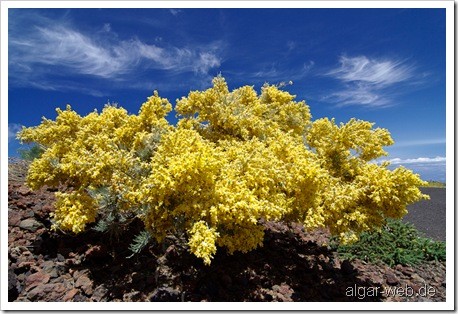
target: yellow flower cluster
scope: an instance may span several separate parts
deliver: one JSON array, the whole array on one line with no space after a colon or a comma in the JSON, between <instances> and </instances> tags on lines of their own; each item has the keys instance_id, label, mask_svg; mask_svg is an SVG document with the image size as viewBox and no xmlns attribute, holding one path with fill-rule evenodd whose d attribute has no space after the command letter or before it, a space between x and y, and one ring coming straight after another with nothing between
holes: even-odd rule
<instances>
[{"instance_id":1,"label":"yellow flower cluster","mask_svg":"<svg viewBox=\"0 0 458 314\"><path fill-rule=\"evenodd\" d=\"M70 230L75 233L78 233L84 230L86 224L95 221L97 209L97 205L94 199L87 194L84 190L79 190L72 193L64 193L56 192L56 209L55 213L52 213L52 217L54 217L55 223L52 227L55 229L60 228L64 230Z\"/></svg>"},{"instance_id":2,"label":"yellow flower cluster","mask_svg":"<svg viewBox=\"0 0 458 314\"><path fill-rule=\"evenodd\" d=\"M86 224L94 221L98 211L97 199L90 199L88 192L101 187L107 187L112 193L118 195L118 204L121 210L127 210L132 207L131 196L131 191L137 187L142 174L146 171L149 160L141 157L138 153L150 149L155 150L154 142L156 136L168 132L171 128L164 116L172 109L170 103L165 99L160 98L156 93L142 105L138 115L129 115L126 110L108 104L101 113L93 112L84 117L79 116L68 104L66 110L57 109L57 117L55 121L43 118L42 124L36 127L25 128L17 135L22 142L36 142L46 148L41 158L35 159L30 167L26 183L33 189L37 189L44 185L57 187L62 183L78 188L78 192L59 194L54 219L57 227L76 232L81 232Z\"/></svg>"},{"instance_id":3,"label":"yellow flower cluster","mask_svg":"<svg viewBox=\"0 0 458 314\"><path fill-rule=\"evenodd\" d=\"M194 91L177 101L176 110L180 118L176 126L169 125L164 117L172 109L167 100L159 97L156 93L143 104L138 115L130 115L122 108L108 106L99 115L96 111L82 118L68 107L65 111L58 110L56 121L44 119L41 126L23 129L19 136L22 140L36 142L47 148L44 154L31 165L27 181L32 188L67 183L76 187L76 192L58 194L55 216L56 226L76 232L82 231L85 225L95 220L101 203L89 192L105 186L116 199L117 210L132 212L143 220L145 226L159 242L170 233L185 232L191 252L209 265L218 247L226 247L229 253L237 251L246 252L262 245L264 232L261 220L294 221L303 223L307 228L328 227L344 241L354 241L361 231L380 226L386 217L402 217L406 212L406 205L427 197L417 188L424 182L418 176L402 167L390 172L386 164L378 165L370 161L386 154L383 147L394 143L387 129L373 128L373 123L352 119L346 124L336 125L334 120L320 119L312 122L309 107L303 102L295 102L295 97L275 86L264 85L259 96L253 87L245 86L231 91L221 76L214 78L212 87L204 91Z\"/></svg>"},{"instance_id":4,"label":"yellow flower cluster","mask_svg":"<svg viewBox=\"0 0 458 314\"><path fill-rule=\"evenodd\" d=\"M253 87L245 86L230 92L224 78L218 76L213 81L213 87L202 92L194 91L177 102L176 110L182 118L177 127L191 127L199 131L204 137L216 142L224 139L231 140L235 139L242 140L248 140L254 137L264 139L270 136L279 136L279 133L290 133L301 136L310 123L311 116L308 106L303 102L295 102L293 96L286 92L280 90L274 86L264 85L259 97Z\"/></svg>"},{"instance_id":5,"label":"yellow flower cluster","mask_svg":"<svg viewBox=\"0 0 458 314\"><path fill-rule=\"evenodd\" d=\"M189 233L190 235L189 239L189 243L190 251L196 256L203 259L203 260L206 265L210 265L211 259L216 252L216 239L219 235L214 228L209 228L204 221L197 221L193 226Z\"/></svg>"},{"instance_id":6,"label":"yellow flower cluster","mask_svg":"<svg viewBox=\"0 0 458 314\"><path fill-rule=\"evenodd\" d=\"M314 209L308 214L322 212L321 218L325 226L329 227L332 233L339 235L342 241L346 243L356 241L360 232L374 228L380 227L387 217L394 218L400 218L407 213L406 206L421 199L429 199L428 195L423 195L418 188L424 183L419 176L402 167L398 168L393 171L387 169L388 163L378 165L370 161L379 157L387 155L382 147L394 144L389 132L385 129L373 129L373 123L352 119L348 123L337 126L334 121L326 118L314 121L307 134L307 142L311 149L316 152L322 168L326 170L328 174L326 178L328 188L319 192L321 199L320 210Z\"/></svg>"}]
</instances>

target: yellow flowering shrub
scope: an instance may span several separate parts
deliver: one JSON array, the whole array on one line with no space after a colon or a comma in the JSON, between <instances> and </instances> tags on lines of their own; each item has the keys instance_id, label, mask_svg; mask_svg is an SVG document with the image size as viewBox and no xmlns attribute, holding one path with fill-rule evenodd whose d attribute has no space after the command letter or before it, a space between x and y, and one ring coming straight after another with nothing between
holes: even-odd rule
<instances>
[{"instance_id":1,"label":"yellow flowering shrub","mask_svg":"<svg viewBox=\"0 0 458 314\"><path fill-rule=\"evenodd\" d=\"M46 149L42 156L31 163L26 183L33 189L37 189L45 185L55 187L64 184L75 187L78 191L57 195L56 210L54 217L55 227L76 232L82 231L87 223L94 222L100 207L99 199L95 197L89 200L91 192L104 186L113 197L119 210L134 210L130 194L138 187L142 177L148 170L149 159L160 137L171 129L164 116L171 110L171 103L155 94L142 105L138 115L129 115L126 110L108 104L101 113L93 112L84 117L79 116L68 104L66 110L57 109L57 117L54 121L43 118L43 123L36 127L24 128L18 135L22 142L37 142ZM153 150L145 156L144 151Z\"/></svg>"},{"instance_id":2,"label":"yellow flowering shrub","mask_svg":"<svg viewBox=\"0 0 458 314\"><path fill-rule=\"evenodd\" d=\"M22 141L39 143L47 150L31 164L27 180L30 187L35 188L45 185L58 186L65 183L76 188L71 193L58 193L54 216L55 228L79 232L96 220L102 209L130 213L142 219L147 230L160 242L170 233L184 233L193 254L209 265L218 247L225 247L229 253L250 251L263 244L264 230L261 221L301 222L307 228L327 227L345 242L356 240L361 232L381 225L387 217L398 218L406 214L406 205L427 197L417 188L424 183L419 176L404 168L389 170L386 163L378 166L373 160L386 155L383 147L394 143L387 129L375 128L373 123L354 119L339 125L327 118L312 121L309 108L304 101L295 101L295 96L272 85L264 85L259 95L250 85L230 91L225 80L221 76L214 78L212 87L204 91L194 91L178 100L175 108L179 118L176 126L169 125L165 117L171 109L171 104L156 93L145 102L137 115L129 114L122 107L106 106L101 113L93 112L82 118L69 107L59 111L55 121L46 119L38 127L24 128L18 136ZM108 205L95 191L106 189L112 200Z\"/></svg>"}]
</instances>

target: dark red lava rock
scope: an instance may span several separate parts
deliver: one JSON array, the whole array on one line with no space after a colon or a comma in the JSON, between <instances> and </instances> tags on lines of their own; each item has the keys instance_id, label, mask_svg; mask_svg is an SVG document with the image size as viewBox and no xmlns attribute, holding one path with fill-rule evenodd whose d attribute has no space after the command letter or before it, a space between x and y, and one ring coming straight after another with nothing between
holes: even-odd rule
<instances>
[{"instance_id":1,"label":"dark red lava rock","mask_svg":"<svg viewBox=\"0 0 458 314\"><path fill-rule=\"evenodd\" d=\"M76 280L75 285L76 288L80 288L86 295L90 295L93 293L93 289L92 287L93 283L91 279L86 275L82 275Z\"/></svg>"},{"instance_id":2,"label":"dark red lava rock","mask_svg":"<svg viewBox=\"0 0 458 314\"><path fill-rule=\"evenodd\" d=\"M40 271L41 272L37 272L28 276L25 281L26 291L30 290L35 287L39 285L46 284L50 279L50 275Z\"/></svg>"},{"instance_id":3,"label":"dark red lava rock","mask_svg":"<svg viewBox=\"0 0 458 314\"><path fill-rule=\"evenodd\" d=\"M94 245L85 251L84 256L85 260L88 261L98 261L107 258L109 258L109 253L107 250L105 246L99 245Z\"/></svg>"},{"instance_id":4,"label":"dark red lava rock","mask_svg":"<svg viewBox=\"0 0 458 314\"><path fill-rule=\"evenodd\" d=\"M23 220L19 223L19 227L26 230L33 232L37 230L42 227L44 226L33 218L29 218L24 220Z\"/></svg>"},{"instance_id":5,"label":"dark red lava rock","mask_svg":"<svg viewBox=\"0 0 458 314\"><path fill-rule=\"evenodd\" d=\"M14 272L13 270L9 270L8 273L8 300L9 302L13 302L19 295L19 292L17 288L18 281L17 276Z\"/></svg>"},{"instance_id":6,"label":"dark red lava rock","mask_svg":"<svg viewBox=\"0 0 458 314\"><path fill-rule=\"evenodd\" d=\"M11 226L18 226L22 219L23 218L20 212L16 210L9 209L8 212L8 225Z\"/></svg>"},{"instance_id":7,"label":"dark red lava rock","mask_svg":"<svg viewBox=\"0 0 458 314\"><path fill-rule=\"evenodd\" d=\"M52 284L54 283L50 283L48 284L41 284L37 286L33 289L27 293L27 298L32 301L61 301L61 297L66 293L66 287L61 283Z\"/></svg>"},{"instance_id":8,"label":"dark red lava rock","mask_svg":"<svg viewBox=\"0 0 458 314\"><path fill-rule=\"evenodd\" d=\"M77 293L79 293L79 290L75 288L70 289L72 290L68 290L62 298L62 301L66 302L70 301L74 298Z\"/></svg>"},{"instance_id":9,"label":"dark red lava rock","mask_svg":"<svg viewBox=\"0 0 458 314\"><path fill-rule=\"evenodd\" d=\"M32 194L32 191L28 188L24 186L21 186L16 190L19 195L23 196L27 196Z\"/></svg>"},{"instance_id":10,"label":"dark red lava rock","mask_svg":"<svg viewBox=\"0 0 458 314\"><path fill-rule=\"evenodd\" d=\"M385 275L387 284L391 285L392 286L399 284L399 280L394 273L390 272L387 272Z\"/></svg>"},{"instance_id":11,"label":"dark red lava rock","mask_svg":"<svg viewBox=\"0 0 458 314\"><path fill-rule=\"evenodd\" d=\"M181 295L181 294L178 290L168 287L163 287L165 288L160 288L155 290L150 297L149 300L155 302L176 302L180 301Z\"/></svg>"}]
</instances>

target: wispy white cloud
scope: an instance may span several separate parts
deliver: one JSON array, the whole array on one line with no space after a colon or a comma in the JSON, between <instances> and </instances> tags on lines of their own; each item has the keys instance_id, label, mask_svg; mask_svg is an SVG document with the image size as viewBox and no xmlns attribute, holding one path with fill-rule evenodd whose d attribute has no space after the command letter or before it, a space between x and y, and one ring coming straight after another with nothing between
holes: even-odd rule
<instances>
[{"instance_id":1,"label":"wispy white cloud","mask_svg":"<svg viewBox=\"0 0 458 314\"><path fill-rule=\"evenodd\" d=\"M423 180L436 180L445 182L446 176L446 157L440 156L430 157L406 158L404 159L400 158L382 159L375 162L378 164L385 162L389 162L390 163L388 167L389 169L393 170L400 166L402 166L420 175Z\"/></svg>"},{"instance_id":2,"label":"wispy white cloud","mask_svg":"<svg viewBox=\"0 0 458 314\"><path fill-rule=\"evenodd\" d=\"M199 56L198 61L194 67L193 67L195 71L203 73L207 73L211 68L219 67L221 63L221 59L214 54L213 53L205 52L199 52Z\"/></svg>"},{"instance_id":3,"label":"wispy white cloud","mask_svg":"<svg viewBox=\"0 0 458 314\"><path fill-rule=\"evenodd\" d=\"M417 140L405 141L395 142L395 146L398 147L420 146L432 145L445 144L446 144L446 139L444 138L437 138L435 139L423 139Z\"/></svg>"},{"instance_id":4,"label":"wispy white cloud","mask_svg":"<svg viewBox=\"0 0 458 314\"><path fill-rule=\"evenodd\" d=\"M111 24L109 23L105 23L103 26L102 31L106 32L110 32L111 30Z\"/></svg>"},{"instance_id":5,"label":"wispy white cloud","mask_svg":"<svg viewBox=\"0 0 458 314\"><path fill-rule=\"evenodd\" d=\"M398 167L402 166L420 175L423 180L432 180L441 181L445 182L446 178L446 157L440 156L434 157L428 157L408 158L404 159L400 158L395 158L376 161L379 164L385 161L390 162L389 169L393 170Z\"/></svg>"},{"instance_id":6,"label":"wispy white cloud","mask_svg":"<svg viewBox=\"0 0 458 314\"><path fill-rule=\"evenodd\" d=\"M354 85L352 88L348 86L344 89L337 91L323 97L323 101L324 100L336 103L336 107L342 107L350 105L361 105L373 107L382 107L389 106L390 104L389 100L380 96L377 92L372 90L366 86L360 86Z\"/></svg>"},{"instance_id":7,"label":"wispy white cloud","mask_svg":"<svg viewBox=\"0 0 458 314\"><path fill-rule=\"evenodd\" d=\"M79 32L69 28L60 26L56 27L37 27L38 31L33 38L26 39L19 43L13 40L11 47L17 51L21 57L20 62L29 65L33 65L34 63L59 66L70 69L80 74L86 74L108 78L123 73L133 65L136 61L134 54L130 54L125 41L111 48L106 47L87 36ZM31 50L21 49L27 47L33 48Z\"/></svg>"},{"instance_id":8,"label":"wispy white cloud","mask_svg":"<svg viewBox=\"0 0 458 314\"><path fill-rule=\"evenodd\" d=\"M427 164L429 165L434 164L441 165L445 165L446 161L446 157L437 156L432 158L428 157L420 157L416 158L408 159L395 158L387 160L385 160L389 162L393 165L397 165L414 164L418 166L418 165Z\"/></svg>"},{"instance_id":9,"label":"wispy white cloud","mask_svg":"<svg viewBox=\"0 0 458 314\"><path fill-rule=\"evenodd\" d=\"M339 60L339 66L327 72L325 75L340 81L343 85L339 90L323 97L324 100L336 103L337 106L360 105L372 107L385 107L390 106L392 100L388 95L388 89L396 85L410 80L414 74L414 67L406 64L402 61L385 59L370 59L365 56L349 57L345 56L341 56Z\"/></svg>"},{"instance_id":10,"label":"wispy white cloud","mask_svg":"<svg viewBox=\"0 0 458 314\"><path fill-rule=\"evenodd\" d=\"M182 12L182 10L178 9L169 9L169 11L172 15L176 16Z\"/></svg>"},{"instance_id":11,"label":"wispy white cloud","mask_svg":"<svg viewBox=\"0 0 458 314\"><path fill-rule=\"evenodd\" d=\"M340 65L339 67L328 72L327 74L345 82L358 82L367 84L379 88L390 85L395 83L404 81L412 77L412 67L407 66L400 61L392 60L383 60L369 59L365 56L360 56L351 58L343 56L341 56L339 61Z\"/></svg>"},{"instance_id":12,"label":"wispy white cloud","mask_svg":"<svg viewBox=\"0 0 458 314\"><path fill-rule=\"evenodd\" d=\"M33 64L39 64L64 67L77 73L109 78L115 78L121 74L137 69L140 63L144 62L148 66L156 69L189 71L190 69L199 72L205 72L212 67L220 66L220 58L212 51L203 51L199 49L171 47L161 47L143 42L137 38L113 43L109 45L99 42L80 32L66 27L38 27L37 32L28 38L14 39L10 40L10 48L12 52L9 63L15 68L26 69L34 69Z\"/></svg>"},{"instance_id":13,"label":"wispy white cloud","mask_svg":"<svg viewBox=\"0 0 458 314\"><path fill-rule=\"evenodd\" d=\"M104 24L101 32L85 33L64 22L49 21L44 24L43 17L31 31L22 33L19 29L15 29L10 33L9 44L9 58L10 74L13 84L24 85L30 85L45 89L56 89L46 78L52 75L60 75L64 77L68 75L84 75L117 81L124 81L125 74L139 73L149 69L167 71L173 74L189 72L205 76L211 69L219 67L222 60L220 56L222 46L222 42L213 42L197 46L190 46L178 47L156 41L154 44L145 42L138 38L133 38L121 40L111 32L111 24Z\"/></svg>"},{"instance_id":14,"label":"wispy white cloud","mask_svg":"<svg viewBox=\"0 0 458 314\"><path fill-rule=\"evenodd\" d=\"M287 45L288 52L292 51L297 47L297 43L293 41L288 41L286 45Z\"/></svg>"},{"instance_id":15,"label":"wispy white cloud","mask_svg":"<svg viewBox=\"0 0 458 314\"><path fill-rule=\"evenodd\" d=\"M302 68L305 73L309 72L314 66L315 64L316 63L312 60L309 61L303 64Z\"/></svg>"},{"instance_id":16,"label":"wispy white cloud","mask_svg":"<svg viewBox=\"0 0 458 314\"><path fill-rule=\"evenodd\" d=\"M19 132L22 128L22 126L18 124L14 123L8 123L8 143L10 143L10 141L15 139L18 131Z\"/></svg>"}]
</instances>

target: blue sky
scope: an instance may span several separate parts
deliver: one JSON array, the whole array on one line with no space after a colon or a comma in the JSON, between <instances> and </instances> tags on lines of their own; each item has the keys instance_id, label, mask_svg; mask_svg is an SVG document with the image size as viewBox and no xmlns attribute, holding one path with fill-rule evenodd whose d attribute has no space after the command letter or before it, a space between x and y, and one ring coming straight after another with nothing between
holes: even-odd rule
<instances>
[{"instance_id":1,"label":"blue sky","mask_svg":"<svg viewBox=\"0 0 458 314\"><path fill-rule=\"evenodd\" d=\"M108 102L115 102L135 114L140 106L155 90L175 104L175 100L192 90L210 88L212 77L220 73L225 77L231 89L251 84L259 91L263 83L294 82L284 88L309 104L314 119L328 116L344 123L353 117L373 122L390 131L396 143L386 149L393 166L403 165L419 173L423 179L445 181L446 131L445 68L445 9L8 9L8 130L9 156L17 155L18 144L13 135L22 126L39 125L42 116L55 119L55 108L69 104L82 115L101 108Z\"/></svg>"}]
</instances>

